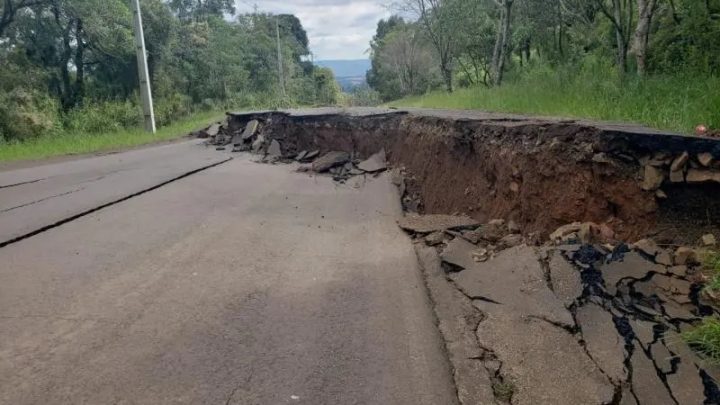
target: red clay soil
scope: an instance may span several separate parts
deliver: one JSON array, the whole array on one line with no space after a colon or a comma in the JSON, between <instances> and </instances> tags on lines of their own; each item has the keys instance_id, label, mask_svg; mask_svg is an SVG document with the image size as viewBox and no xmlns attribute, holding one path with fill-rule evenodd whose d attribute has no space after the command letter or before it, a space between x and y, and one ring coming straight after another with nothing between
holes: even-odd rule
<instances>
[{"instance_id":1,"label":"red clay soil","mask_svg":"<svg viewBox=\"0 0 720 405\"><path fill-rule=\"evenodd\" d=\"M589 221L608 224L622 240L634 240L655 232L675 214L662 209L654 191L643 191L639 178L641 158L662 149L672 154L679 150L707 149L709 144L680 136L626 133L578 122L527 120L478 120L403 114L373 115L369 116L327 115L292 116L277 113L254 117L264 119L263 135L281 142L283 155L292 155L304 150L343 150L363 159L384 147L392 166L405 168L409 192L418 194L421 201L421 211L427 213L465 213L481 221L497 218L512 219L521 224L525 233L538 232L545 237L561 225L576 221ZM251 116L232 116L230 129L242 127ZM684 206L670 195L668 204ZM708 225L717 226L719 218L709 218Z\"/></svg>"}]
</instances>

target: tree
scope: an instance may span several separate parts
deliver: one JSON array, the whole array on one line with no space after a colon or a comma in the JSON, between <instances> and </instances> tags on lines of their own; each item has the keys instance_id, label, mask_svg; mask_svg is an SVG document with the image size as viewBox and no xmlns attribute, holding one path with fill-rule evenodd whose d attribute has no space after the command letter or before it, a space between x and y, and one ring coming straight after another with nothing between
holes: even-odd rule
<instances>
[{"instance_id":1,"label":"tree","mask_svg":"<svg viewBox=\"0 0 720 405\"><path fill-rule=\"evenodd\" d=\"M13 22L18 12L44 4L46 0L1 0L0 17L0 39L4 36L5 31L9 25Z\"/></svg>"},{"instance_id":2,"label":"tree","mask_svg":"<svg viewBox=\"0 0 720 405\"><path fill-rule=\"evenodd\" d=\"M402 5L402 9L417 16L418 21L433 45L438 57L439 66L447 92L453 92L453 79L455 52L455 40L458 32L457 17L462 11L462 2L457 0L405 0Z\"/></svg>"},{"instance_id":3,"label":"tree","mask_svg":"<svg viewBox=\"0 0 720 405\"><path fill-rule=\"evenodd\" d=\"M609 5L607 0L594 0L599 9L608 19L611 23L615 33L616 41L617 63L618 68L621 74L627 73L627 57L630 38L630 33L633 22L633 8L630 4L632 0L609 0Z\"/></svg>"},{"instance_id":4,"label":"tree","mask_svg":"<svg viewBox=\"0 0 720 405\"><path fill-rule=\"evenodd\" d=\"M638 20L634 35L634 52L637 64L637 71L639 75L644 76L647 70L647 52L649 40L651 22L657 9L657 0L637 0L638 12Z\"/></svg>"},{"instance_id":5,"label":"tree","mask_svg":"<svg viewBox=\"0 0 720 405\"><path fill-rule=\"evenodd\" d=\"M190 20L201 21L213 16L218 17L223 17L223 13L234 15L236 11L233 0L170 0L169 4L173 11L175 11L180 19L186 21Z\"/></svg>"}]
</instances>

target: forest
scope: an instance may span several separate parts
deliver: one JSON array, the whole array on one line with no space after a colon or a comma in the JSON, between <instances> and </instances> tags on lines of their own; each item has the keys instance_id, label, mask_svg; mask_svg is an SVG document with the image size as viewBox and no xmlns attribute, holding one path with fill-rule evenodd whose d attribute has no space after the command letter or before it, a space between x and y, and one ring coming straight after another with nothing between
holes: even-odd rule
<instances>
[{"instance_id":1,"label":"forest","mask_svg":"<svg viewBox=\"0 0 720 405\"><path fill-rule=\"evenodd\" d=\"M702 123L715 127L720 126L720 80L720 0L399 0L390 6L395 15L379 22L371 46L372 69L367 76L368 82L386 102L406 97L400 104L431 107L476 108L516 112L583 116L593 118L635 121L662 128L687 131Z\"/></svg>"},{"instance_id":2,"label":"forest","mask_svg":"<svg viewBox=\"0 0 720 405\"><path fill-rule=\"evenodd\" d=\"M139 103L132 7L129 0L0 0L0 143L16 142L59 133L102 133L137 127L142 118ZM340 91L330 70L314 66L307 58L310 53L307 33L295 15L273 15L257 12L246 14L237 14L232 0L141 0L141 4L149 70L157 123L162 126L194 113L237 108L264 108L294 105L335 104ZM285 93L279 85L276 23L279 29Z\"/></svg>"}]
</instances>

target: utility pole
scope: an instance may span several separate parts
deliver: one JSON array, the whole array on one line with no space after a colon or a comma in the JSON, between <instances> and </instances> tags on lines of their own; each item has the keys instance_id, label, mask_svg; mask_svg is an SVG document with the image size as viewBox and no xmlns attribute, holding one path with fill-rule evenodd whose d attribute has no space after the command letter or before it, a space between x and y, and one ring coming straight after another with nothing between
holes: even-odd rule
<instances>
[{"instance_id":1,"label":"utility pole","mask_svg":"<svg viewBox=\"0 0 720 405\"><path fill-rule=\"evenodd\" d=\"M279 23L279 16L276 16L276 32L277 46L278 62L279 82L283 99L286 96L282 64L282 58L280 38Z\"/></svg>"},{"instance_id":2,"label":"utility pole","mask_svg":"<svg viewBox=\"0 0 720 405\"><path fill-rule=\"evenodd\" d=\"M134 25L138 71L141 98L143 109L145 130L149 132L155 133L156 129L154 112L152 100L152 95L150 86L145 44L139 0L132 0L134 19Z\"/></svg>"}]
</instances>

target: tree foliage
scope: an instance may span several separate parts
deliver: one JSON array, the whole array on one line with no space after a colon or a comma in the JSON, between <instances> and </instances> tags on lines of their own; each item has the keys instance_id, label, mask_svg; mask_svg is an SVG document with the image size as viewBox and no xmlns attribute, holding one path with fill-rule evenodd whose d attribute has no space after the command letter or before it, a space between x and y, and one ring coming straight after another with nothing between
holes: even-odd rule
<instances>
[{"instance_id":1,"label":"tree foliage","mask_svg":"<svg viewBox=\"0 0 720 405\"><path fill-rule=\"evenodd\" d=\"M131 4L130 0L0 0L0 135L7 139L20 139L64 128L93 131L102 129L90 118L106 114L116 117L121 126L134 125L140 117L137 100L138 77L135 52ZM259 13L235 15L234 0L141 0L150 79L153 90L158 123L164 124L200 108L228 108L285 106L301 102L307 104L336 103L340 92L330 71L317 68L305 60L309 54L308 37L299 19L293 15L274 15ZM276 23L280 30L280 49L287 92L283 97L279 89L279 80Z\"/></svg>"},{"instance_id":2,"label":"tree foliage","mask_svg":"<svg viewBox=\"0 0 720 405\"><path fill-rule=\"evenodd\" d=\"M432 47L431 60L442 78L445 90L452 91L454 81L464 86L476 85L499 86L505 77L517 77L541 64L557 67L562 65L579 67L587 61L601 61L614 64L620 78L630 75L644 76L662 73L716 75L720 66L720 0L399 0L393 3L399 15L380 22L371 46L372 69L368 76L368 83L386 99L415 94L424 89L401 85L403 75L396 66L412 66L414 55L397 51L398 44L411 44L420 39Z\"/></svg>"}]
</instances>

